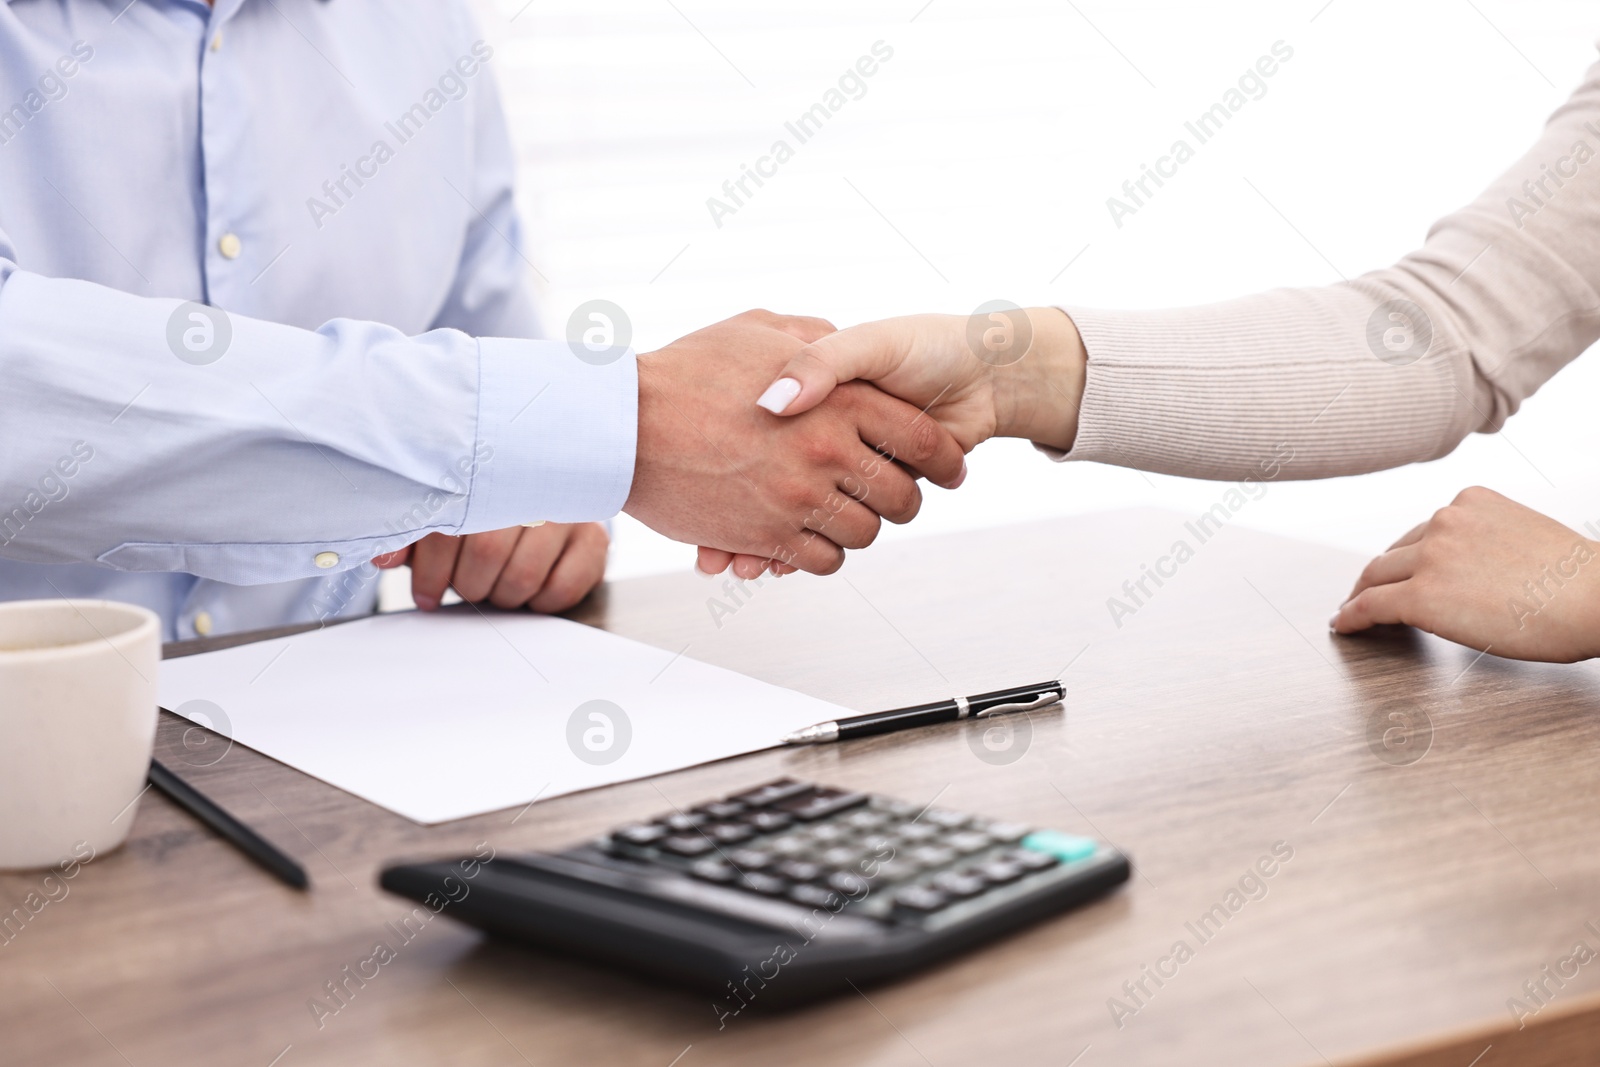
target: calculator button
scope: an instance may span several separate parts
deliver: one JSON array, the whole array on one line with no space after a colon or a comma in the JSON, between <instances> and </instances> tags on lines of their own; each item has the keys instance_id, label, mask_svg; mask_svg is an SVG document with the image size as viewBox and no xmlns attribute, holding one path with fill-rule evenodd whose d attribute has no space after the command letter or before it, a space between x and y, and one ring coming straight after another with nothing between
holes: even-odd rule
<instances>
[{"instance_id":1,"label":"calculator button","mask_svg":"<svg viewBox=\"0 0 1600 1067\"><path fill-rule=\"evenodd\" d=\"M904 841L910 843L925 843L941 836L942 830L937 826L919 823L900 827L897 832L899 837Z\"/></svg>"},{"instance_id":2,"label":"calculator button","mask_svg":"<svg viewBox=\"0 0 1600 1067\"><path fill-rule=\"evenodd\" d=\"M742 871L757 871L762 870L772 865L774 857L761 849L736 849L726 854L726 858L729 862Z\"/></svg>"},{"instance_id":3,"label":"calculator button","mask_svg":"<svg viewBox=\"0 0 1600 1067\"><path fill-rule=\"evenodd\" d=\"M779 807L801 821L814 821L828 817L866 803L868 799L866 794L825 789L818 790L807 796L794 798L783 802Z\"/></svg>"},{"instance_id":4,"label":"calculator button","mask_svg":"<svg viewBox=\"0 0 1600 1067\"><path fill-rule=\"evenodd\" d=\"M931 881L930 887L953 898L962 899L973 897L986 890L988 886L983 879L964 874L949 872L938 876Z\"/></svg>"},{"instance_id":5,"label":"calculator button","mask_svg":"<svg viewBox=\"0 0 1600 1067\"><path fill-rule=\"evenodd\" d=\"M871 798L871 807L875 810L881 811L893 818L902 819L908 819L916 815L919 810L917 806L907 801L881 796L875 796Z\"/></svg>"},{"instance_id":6,"label":"calculator button","mask_svg":"<svg viewBox=\"0 0 1600 1067\"><path fill-rule=\"evenodd\" d=\"M701 860L691 866L690 873L696 878L720 884L727 884L733 882L739 877L739 873L732 865L721 859Z\"/></svg>"},{"instance_id":7,"label":"calculator button","mask_svg":"<svg viewBox=\"0 0 1600 1067\"><path fill-rule=\"evenodd\" d=\"M854 897L865 893L869 887L867 879L860 874L850 871L836 871L828 876L826 883L830 888L849 897Z\"/></svg>"},{"instance_id":8,"label":"calculator button","mask_svg":"<svg viewBox=\"0 0 1600 1067\"><path fill-rule=\"evenodd\" d=\"M1035 872L1056 866L1059 861L1054 856L1047 853L1022 848L1013 850L1007 853L1001 858L1014 863L1023 868L1025 872Z\"/></svg>"},{"instance_id":9,"label":"calculator button","mask_svg":"<svg viewBox=\"0 0 1600 1067\"><path fill-rule=\"evenodd\" d=\"M718 820L727 820L736 818L746 812L746 805L736 801L719 801L699 806L694 811Z\"/></svg>"},{"instance_id":10,"label":"calculator button","mask_svg":"<svg viewBox=\"0 0 1600 1067\"><path fill-rule=\"evenodd\" d=\"M702 835L681 835L667 838L660 846L664 850L680 856L691 857L703 855L714 848L714 843Z\"/></svg>"},{"instance_id":11,"label":"calculator button","mask_svg":"<svg viewBox=\"0 0 1600 1067\"><path fill-rule=\"evenodd\" d=\"M830 890L807 884L800 884L790 888L787 895L792 900L805 905L835 911L843 907L843 900L839 894Z\"/></svg>"},{"instance_id":12,"label":"calculator button","mask_svg":"<svg viewBox=\"0 0 1600 1067\"><path fill-rule=\"evenodd\" d=\"M922 815L921 820L946 830L953 830L963 828L969 825L972 820L970 816L961 813L943 809L930 809Z\"/></svg>"},{"instance_id":13,"label":"calculator button","mask_svg":"<svg viewBox=\"0 0 1600 1067\"><path fill-rule=\"evenodd\" d=\"M1047 830L1033 832L1022 840L1022 850L1040 852L1053 856L1062 863L1072 863L1092 856L1097 849L1097 843L1092 839Z\"/></svg>"},{"instance_id":14,"label":"calculator button","mask_svg":"<svg viewBox=\"0 0 1600 1067\"><path fill-rule=\"evenodd\" d=\"M658 823L677 833L683 833L697 829L709 821L708 817L702 814L684 813L679 813L659 819Z\"/></svg>"},{"instance_id":15,"label":"calculator button","mask_svg":"<svg viewBox=\"0 0 1600 1067\"><path fill-rule=\"evenodd\" d=\"M790 890L790 883L785 879L772 875L759 872L750 872L740 877L737 884L742 888L765 895L774 896L783 896Z\"/></svg>"},{"instance_id":16,"label":"calculator button","mask_svg":"<svg viewBox=\"0 0 1600 1067\"><path fill-rule=\"evenodd\" d=\"M858 848L850 846L842 846L827 849L817 856L818 861L831 868L852 868L868 856Z\"/></svg>"},{"instance_id":17,"label":"calculator button","mask_svg":"<svg viewBox=\"0 0 1600 1067\"><path fill-rule=\"evenodd\" d=\"M642 847L654 844L666 837L669 831L664 827L652 824L636 824L622 827L612 832L611 837L615 841Z\"/></svg>"},{"instance_id":18,"label":"calculator button","mask_svg":"<svg viewBox=\"0 0 1600 1067\"><path fill-rule=\"evenodd\" d=\"M746 792L733 795L730 800L742 802L750 807L763 807L813 792L815 787L809 784L786 778L774 781Z\"/></svg>"},{"instance_id":19,"label":"calculator button","mask_svg":"<svg viewBox=\"0 0 1600 1067\"><path fill-rule=\"evenodd\" d=\"M875 881L887 884L902 882L920 873L922 867L902 859L894 859L880 863L866 871L867 875Z\"/></svg>"},{"instance_id":20,"label":"calculator button","mask_svg":"<svg viewBox=\"0 0 1600 1067\"><path fill-rule=\"evenodd\" d=\"M816 843L824 845L834 844L846 840L851 837L851 831L847 828L836 823L823 823L810 829L808 839Z\"/></svg>"},{"instance_id":21,"label":"calculator button","mask_svg":"<svg viewBox=\"0 0 1600 1067\"><path fill-rule=\"evenodd\" d=\"M710 827L705 830L718 844L739 844L749 840L755 836L755 832L748 827L740 824L721 824Z\"/></svg>"},{"instance_id":22,"label":"calculator button","mask_svg":"<svg viewBox=\"0 0 1600 1067\"><path fill-rule=\"evenodd\" d=\"M879 829L892 821L891 817L879 811L868 809L852 813L840 821L846 825L858 830L867 831Z\"/></svg>"},{"instance_id":23,"label":"calculator button","mask_svg":"<svg viewBox=\"0 0 1600 1067\"><path fill-rule=\"evenodd\" d=\"M793 824L793 818L785 813L773 811L759 811L744 815L743 821L759 833L772 833L784 830Z\"/></svg>"},{"instance_id":24,"label":"calculator button","mask_svg":"<svg viewBox=\"0 0 1600 1067\"><path fill-rule=\"evenodd\" d=\"M894 896L894 903L898 908L917 913L928 913L940 910L949 904L949 899L943 892L927 887L911 887L900 891Z\"/></svg>"},{"instance_id":25,"label":"calculator button","mask_svg":"<svg viewBox=\"0 0 1600 1067\"><path fill-rule=\"evenodd\" d=\"M1009 844L1015 844L1020 841L1031 832L1031 828L1027 824L1017 823L1004 823L996 822L985 825L981 828L993 838L1002 843Z\"/></svg>"},{"instance_id":26,"label":"calculator button","mask_svg":"<svg viewBox=\"0 0 1600 1067\"><path fill-rule=\"evenodd\" d=\"M825 869L821 865L811 862L796 860L786 860L776 865L774 869L775 873L797 882L809 882L814 881L823 876Z\"/></svg>"},{"instance_id":27,"label":"calculator button","mask_svg":"<svg viewBox=\"0 0 1600 1067\"><path fill-rule=\"evenodd\" d=\"M896 852L896 843L892 838L879 834L872 834L862 838L858 842L858 846L868 853L886 858Z\"/></svg>"},{"instance_id":28,"label":"calculator button","mask_svg":"<svg viewBox=\"0 0 1600 1067\"><path fill-rule=\"evenodd\" d=\"M1026 872L1021 865L1008 860L1000 859L976 866L966 873L982 878L991 885L1001 885L1020 879Z\"/></svg>"},{"instance_id":29,"label":"calculator button","mask_svg":"<svg viewBox=\"0 0 1600 1067\"><path fill-rule=\"evenodd\" d=\"M908 857L911 861L927 868L940 867L953 862L956 858L956 854L949 849L936 846L926 846L913 850Z\"/></svg>"},{"instance_id":30,"label":"calculator button","mask_svg":"<svg viewBox=\"0 0 1600 1067\"><path fill-rule=\"evenodd\" d=\"M980 851L991 846L994 842L987 834L975 831L966 831L951 835L945 839L944 844L948 847L962 854L968 854Z\"/></svg>"}]
</instances>

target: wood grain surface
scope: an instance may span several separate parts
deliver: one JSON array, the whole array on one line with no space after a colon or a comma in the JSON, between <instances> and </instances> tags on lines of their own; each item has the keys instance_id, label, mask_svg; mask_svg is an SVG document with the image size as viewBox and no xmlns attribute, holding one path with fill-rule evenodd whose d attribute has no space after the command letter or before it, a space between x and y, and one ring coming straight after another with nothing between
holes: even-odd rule
<instances>
[{"instance_id":1,"label":"wood grain surface","mask_svg":"<svg viewBox=\"0 0 1600 1067\"><path fill-rule=\"evenodd\" d=\"M971 1064L1402 1064L1419 1067L1600 1063L1600 959L1573 962L1576 945L1600 952L1600 668L1512 664L1409 631L1337 639L1324 625L1364 562L1345 553L1228 527L1201 543L1182 515L1138 510L920 540L857 553L838 576L752 583L736 601L721 580L686 574L610 583L574 617L661 648L663 667L685 654L865 711L1063 675L1067 707L1016 722L1009 739L973 722L807 750L773 751L431 828L421 827L164 714L156 755L304 862L315 884L305 895L279 885L156 793L143 797L129 844L90 862L0 944L0 1063L114 1065L450 1065ZM612 826L785 773L1107 838L1134 857L1135 877L1112 896L923 974L787 1014L743 1012L720 1029L709 998L493 941L443 916L432 921L370 980L332 1001L325 986L366 958L410 905L375 888L378 868L397 858L565 846ZM1136 604L1116 619L1106 603L1184 540L1193 551ZM0 917L41 890L42 874L0 874Z\"/></svg>"}]
</instances>

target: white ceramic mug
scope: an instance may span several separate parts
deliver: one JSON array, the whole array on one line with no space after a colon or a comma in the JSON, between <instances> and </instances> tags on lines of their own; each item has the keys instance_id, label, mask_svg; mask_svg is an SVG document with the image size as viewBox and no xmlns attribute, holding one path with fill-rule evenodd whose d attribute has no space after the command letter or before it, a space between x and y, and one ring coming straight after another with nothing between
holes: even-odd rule
<instances>
[{"instance_id":1,"label":"white ceramic mug","mask_svg":"<svg viewBox=\"0 0 1600 1067\"><path fill-rule=\"evenodd\" d=\"M156 688L161 629L159 617L143 607L110 601L56 599L0 603L0 869L41 868L69 859L83 843L97 856L119 846L129 833L148 773L158 715Z\"/></svg>"}]
</instances>

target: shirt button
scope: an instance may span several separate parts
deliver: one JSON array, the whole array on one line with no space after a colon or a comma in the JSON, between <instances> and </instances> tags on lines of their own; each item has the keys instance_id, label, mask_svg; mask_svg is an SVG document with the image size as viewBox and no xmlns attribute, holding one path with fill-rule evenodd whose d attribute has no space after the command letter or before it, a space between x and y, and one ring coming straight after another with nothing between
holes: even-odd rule
<instances>
[{"instance_id":1,"label":"shirt button","mask_svg":"<svg viewBox=\"0 0 1600 1067\"><path fill-rule=\"evenodd\" d=\"M213 37L210 43L210 50L214 53L220 50L222 43L222 35L219 30Z\"/></svg>"},{"instance_id":2,"label":"shirt button","mask_svg":"<svg viewBox=\"0 0 1600 1067\"><path fill-rule=\"evenodd\" d=\"M321 569L328 569L337 565L340 561L340 557L337 553L330 551L324 551L317 554L314 558L314 562L317 567Z\"/></svg>"},{"instance_id":3,"label":"shirt button","mask_svg":"<svg viewBox=\"0 0 1600 1067\"><path fill-rule=\"evenodd\" d=\"M222 236L217 245L222 256L230 260L236 259L242 251L242 242L236 234L230 232Z\"/></svg>"},{"instance_id":4,"label":"shirt button","mask_svg":"<svg viewBox=\"0 0 1600 1067\"><path fill-rule=\"evenodd\" d=\"M193 623L194 631L201 637L207 636L212 632L213 626L213 620L207 611L200 611L194 616Z\"/></svg>"}]
</instances>

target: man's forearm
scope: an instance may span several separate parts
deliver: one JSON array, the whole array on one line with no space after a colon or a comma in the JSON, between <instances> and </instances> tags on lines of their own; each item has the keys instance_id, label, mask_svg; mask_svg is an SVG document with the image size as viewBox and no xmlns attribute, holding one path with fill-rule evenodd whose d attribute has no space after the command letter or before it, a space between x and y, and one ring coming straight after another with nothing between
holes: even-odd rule
<instances>
[{"instance_id":1,"label":"man's forearm","mask_svg":"<svg viewBox=\"0 0 1600 1067\"><path fill-rule=\"evenodd\" d=\"M311 331L17 270L0 287L0 376L7 381L0 416L0 557L35 562L92 562L132 571L181 571L238 585L283 581L348 569L432 532L469 533L540 519L573 521L607 517L620 507L631 481L637 393L631 356L604 367L585 365L561 342L482 340L442 329L415 338L376 323L340 320ZM95 462L64 483L57 464L81 439Z\"/></svg>"}]
</instances>

